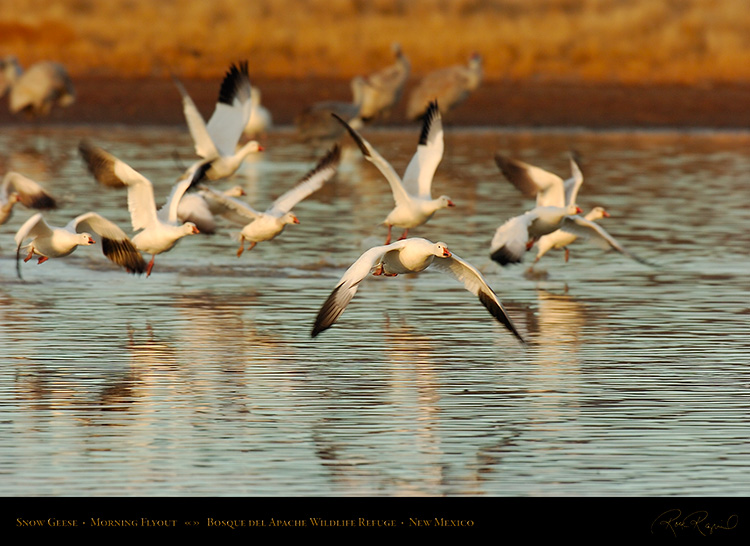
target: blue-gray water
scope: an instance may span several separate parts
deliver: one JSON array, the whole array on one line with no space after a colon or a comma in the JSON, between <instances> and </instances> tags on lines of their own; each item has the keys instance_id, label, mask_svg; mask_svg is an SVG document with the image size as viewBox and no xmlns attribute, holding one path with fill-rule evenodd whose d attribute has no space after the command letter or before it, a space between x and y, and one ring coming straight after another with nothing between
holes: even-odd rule
<instances>
[{"instance_id":1,"label":"blue-gray water","mask_svg":"<svg viewBox=\"0 0 750 546\"><path fill-rule=\"evenodd\" d=\"M750 491L749 207L750 134L710 133L469 130L447 126L445 157L435 176L434 193L450 195L458 207L442 211L411 235L445 241L452 251L480 268L531 345L523 349L460 284L436 271L408 277L367 279L337 325L311 340L313 318L345 269L368 245L383 242L386 228L378 225L393 205L387 182L354 148L348 151L336 179L294 209L302 222L237 259L230 225L215 235L186 237L174 250L158 256L152 277L132 277L108 263L97 246L79 249L68 258L22 264L23 282L17 280L13 234L32 212L19 206L8 223L0 227L0 409L0 494L7 496L208 495L354 496L745 495ZM63 204L44 216L58 226L86 210L96 210L131 232L124 192L98 187L77 156L77 142L85 136L116 154L151 179L162 199L179 173L175 151L186 165L194 158L187 130L177 128L7 128L0 135L1 173L14 169L42 182ZM572 246L568 264L558 250L542 258L533 277L524 274L529 263L503 269L488 259L489 241L500 222L534 206L501 177L492 157L497 150L567 176L570 148L582 154L585 179L578 203L585 209L601 204L613 215L601 224L631 251L659 265L653 269L581 241ZM242 183L253 205L263 208L307 171L322 153L296 142L292 131L282 130L268 135L262 156L246 163L231 184ZM402 173L419 135L415 130L365 130L365 135Z\"/></svg>"}]
</instances>

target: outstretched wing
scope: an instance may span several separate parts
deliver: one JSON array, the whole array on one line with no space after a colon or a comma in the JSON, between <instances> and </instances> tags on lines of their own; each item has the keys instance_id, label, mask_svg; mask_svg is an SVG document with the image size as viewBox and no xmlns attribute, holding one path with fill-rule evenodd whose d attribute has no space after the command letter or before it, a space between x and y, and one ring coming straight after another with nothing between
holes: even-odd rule
<instances>
[{"instance_id":1,"label":"outstretched wing","mask_svg":"<svg viewBox=\"0 0 750 546\"><path fill-rule=\"evenodd\" d=\"M591 241L604 250L614 250L638 262L651 267L656 265L635 255L627 250L612 236L602 227L597 223L580 216L575 215L566 217L562 224L560 229Z\"/></svg>"},{"instance_id":2,"label":"outstretched wing","mask_svg":"<svg viewBox=\"0 0 750 546\"><path fill-rule=\"evenodd\" d=\"M315 167L304 176L293 188L277 198L269 209L270 213L286 213L292 210L295 205L322 187L324 183L331 179L336 173L341 158L339 145L335 145L318 163Z\"/></svg>"},{"instance_id":3,"label":"outstretched wing","mask_svg":"<svg viewBox=\"0 0 750 546\"><path fill-rule=\"evenodd\" d=\"M403 179L404 186L410 194L429 199L431 198L431 186L434 174L442 158L444 149L444 134L440 112L436 101L431 101L423 119L423 125L417 150L407 167Z\"/></svg>"},{"instance_id":4,"label":"outstretched wing","mask_svg":"<svg viewBox=\"0 0 750 546\"><path fill-rule=\"evenodd\" d=\"M355 130L345 121L335 113L330 114L337 119L347 130L359 147L365 158L376 166L384 176L390 185L396 205L408 202L410 198L398 175L391 165Z\"/></svg>"},{"instance_id":5,"label":"outstretched wing","mask_svg":"<svg viewBox=\"0 0 750 546\"><path fill-rule=\"evenodd\" d=\"M252 90L248 72L248 61L243 61L238 65L232 64L226 74L220 88L219 98L214 111L206 126L208 132L220 155L227 157L234 155L238 142L249 119L252 109Z\"/></svg>"},{"instance_id":6,"label":"outstretched wing","mask_svg":"<svg viewBox=\"0 0 750 546\"><path fill-rule=\"evenodd\" d=\"M521 262L527 249L527 244L529 237L528 228L530 223L533 219L530 212L528 212L522 215L514 217L508 220L497 229L492 239L490 247L491 259L503 265Z\"/></svg>"},{"instance_id":7,"label":"outstretched wing","mask_svg":"<svg viewBox=\"0 0 750 546\"><path fill-rule=\"evenodd\" d=\"M183 105L183 109L187 124L193 140L196 154L201 157L206 158L216 158L219 154L218 150L206 127L206 123L192 99L180 81L173 74L173 79L182 97Z\"/></svg>"},{"instance_id":8,"label":"outstretched wing","mask_svg":"<svg viewBox=\"0 0 750 546\"><path fill-rule=\"evenodd\" d=\"M562 207L566 206L564 182L559 176L540 168L515 159L496 154L495 161L506 179L527 197L536 197L536 206L555 206Z\"/></svg>"},{"instance_id":9,"label":"outstretched wing","mask_svg":"<svg viewBox=\"0 0 750 546\"><path fill-rule=\"evenodd\" d=\"M130 273L142 273L146 271L146 263L123 230L117 225L95 212L87 212L70 221L66 229L79 233L85 232L89 233L94 232L100 236L103 254L112 262L123 267Z\"/></svg>"},{"instance_id":10,"label":"outstretched wing","mask_svg":"<svg viewBox=\"0 0 750 546\"><path fill-rule=\"evenodd\" d=\"M397 243L373 247L363 253L347 270L322 306L316 318L311 335L315 337L322 332L332 326L345 309L356 293L360 282L365 279L372 269L381 262L385 253L403 245L404 240Z\"/></svg>"},{"instance_id":11,"label":"outstretched wing","mask_svg":"<svg viewBox=\"0 0 750 546\"><path fill-rule=\"evenodd\" d=\"M583 182L583 174L573 154L570 158L571 174L571 178L564 181L565 201L565 205L576 204L577 196L580 188Z\"/></svg>"},{"instance_id":12,"label":"outstretched wing","mask_svg":"<svg viewBox=\"0 0 750 546\"><path fill-rule=\"evenodd\" d=\"M34 238L38 236L51 236L52 230L45 221L41 213L36 213L27 220L16 233L14 239L17 245L16 252L16 269L18 278L22 279L20 264L20 252L23 242L29 238Z\"/></svg>"},{"instance_id":13,"label":"outstretched wing","mask_svg":"<svg viewBox=\"0 0 750 546\"><path fill-rule=\"evenodd\" d=\"M90 171L97 181L105 185L128 188L128 204L133 230L140 230L157 221L157 215L154 197L153 187L150 181L127 164L108 152L84 140L79 144L79 150Z\"/></svg>"},{"instance_id":14,"label":"outstretched wing","mask_svg":"<svg viewBox=\"0 0 750 546\"><path fill-rule=\"evenodd\" d=\"M254 209L246 203L235 198L202 185L198 186L201 194L211 199L221 207L220 215L231 222L240 225L244 225L260 217L261 213Z\"/></svg>"},{"instance_id":15,"label":"outstretched wing","mask_svg":"<svg viewBox=\"0 0 750 546\"><path fill-rule=\"evenodd\" d=\"M432 261L432 266L451 275L464 285L467 290L478 297L483 306L521 342L526 343L508 315L494 292L489 286L484 278L476 268L454 254L450 257L437 257Z\"/></svg>"},{"instance_id":16,"label":"outstretched wing","mask_svg":"<svg viewBox=\"0 0 750 546\"><path fill-rule=\"evenodd\" d=\"M18 195L20 201L25 207L36 209L52 209L57 207L55 199L37 182L17 172L11 171L4 176L2 183L2 196L7 196L10 192L11 187Z\"/></svg>"}]
</instances>

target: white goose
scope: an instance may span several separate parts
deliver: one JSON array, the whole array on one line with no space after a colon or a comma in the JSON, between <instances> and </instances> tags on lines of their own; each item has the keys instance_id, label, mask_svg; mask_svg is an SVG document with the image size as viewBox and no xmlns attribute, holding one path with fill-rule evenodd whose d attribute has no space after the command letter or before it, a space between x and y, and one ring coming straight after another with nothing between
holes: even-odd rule
<instances>
[{"instance_id":1,"label":"white goose","mask_svg":"<svg viewBox=\"0 0 750 546\"><path fill-rule=\"evenodd\" d=\"M537 206L555 205L560 206L574 204L583 181L583 176L579 166L572 154L570 159L571 177L566 180L541 168L496 154L495 161L507 179L527 197L536 198ZM565 219L559 230L542 236L536 243L538 250L534 263L538 262L545 253L552 249L565 249L565 262L569 259L569 245L576 241L579 237L590 240L605 250L614 250L646 265L654 265L630 253L613 237L595 222L600 219L609 217L609 213L602 207L596 207L584 216L571 216Z\"/></svg>"},{"instance_id":2,"label":"white goose","mask_svg":"<svg viewBox=\"0 0 750 546\"><path fill-rule=\"evenodd\" d=\"M5 78L5 88L10 88L9 107L12 114L22 112L31 117L47 116L54 106L67 107L75 101L75 91L71 80L64 66L59 63L50 61L41 61L31 66L24 73L16 57L11 55L0 60L0 72ZM0 96L4 95L5 89L1 89Z\"/></svg>"},{"instance_id":3,"label":"white goose","mask_svg":"<svg viewBox=\"0 0 750 546\"><path fill-rule=\"evenodd\" d=\"M231 65L222 82L218 100L211 118L206 123L184 86L174 77L175 83L182 96L184 114L198 155L203 158L192 165L184 175L188 178L195 178L195 184L205 178L212 181L228 177L235 173L246 156L262 150L258 142L251 140L238 149L237 146L250 117L252 108L252 90L248 73L248 63L244 61L238 65Z\"/></svg>"},{"instance_id":4,"label":"white goose","mask_svg":"<svg viewBox=\"0 0 750 546\"><path fill-rule=\"evenodd\" d=\"M234 223L244 226L239 234L240 246L237 252L237 257L241 256L244 250L244 242L249 241L248 251L255 247L258 242L271 240L282 232L287 224L300 224L297 216L291 212L292 208L304 199L322 187L324 183L332 178L336 172L340 159L340 150L339 146L334 146L294 187L276 199L265 212L259 212L243 202L205 187L200 187L202 191L227 210L221 215Z\"/></svg>"},{"instance_id":5,"label":"white goose","mask_svg":"<svg viewBox=\"0 0 750 546\"><path fill-rule=\"evenodd\" d=\"M182 237L200 232L192 222L180 223L177 214L179 203L186 190L190 187L192 179L182 178L174 185L166 203L157 212L152 183L124 162L102 149L91 145L87 140L80 144L79 149L91 172L100 183L111 186L126 186L128 191L128 204L133 230L139 232L131 239L137 249L152 255L145 274L150 277L156 255L171 250Z\"/></svg>"},{"instance_id":6,"label":"white goose","mask_svg":"<svg viewBox=\"0 0 750 546\"><path fill-rule=\"evenodd\" d=\"M257 137L266 133L273 126L273 118L271 113L266 107L261 104L261 90L255 86L251 86L251 111L248 121L243 130L244 135L248 137Z\"/></svg>"},{"instance_id":7,"label":"white goose","mask_svg":"<svg viewBox=\"0 0 750 546\"><path fill-rule=\"evenodd\" d=\"M462 102L474 91L478 88L482 80L482 58L477 52L470 57L467 65L456 65L436 70L426 75L412 91L407 104L406 113L408 119L413 120L420 118L425 112L431 101L437 100L440 104L441 110L444 114Z\"/></svg>"},{"instance_id":8,"label":"white goose","mask_svg":"<svg viewBox=\"0 0 750 546\"><path fill-rule=\"evenodd\" d=\"M202 234L211 234L215 233L217 226L215 217L228 211L228 209L224 203L220 203L214 196L211 190L203 189L196 192L186 193L180 200L177 212L178 217L181 222L193 222ZM245 195L245 192L241 186L237 185L222 192L222 195L230 197L239 197Z\"/></svg>"},{"instance_id":9,"label":"white goose","mask_svg":"<svg viewBox=\"0 0 750 546\"><path fill-rule=\"evenodd\" d=\"M42 186L33 180L16 172L11 171L6 174L0 184L0 225L6 223L10 218L15 204L19 202L28 208L38 209L43 210L56 208L57 205L55 200L50 194L46 192Z\"/></svg>"},{"instance_id":10,"label":"white goose","mask_svg":"<svg viewBox=\"0 0 750 546\"><path fill-rule=\"evenodd\" d=\"M22 245L27 239L31 239L30 243L22 248L28 248L28 253L23 261L27 262L35 255L39 255L38 264L44 263L50 258L64 257L70 254L79 246L87 246L95 243L91 233L95 233L101 237L102 252L112 262L123 267L130 273L143 273L146 269L146 263L122 229L112 222L94 212L88 212L74 218L64 227L54 227L47 224L41 213L36 213L24 223L15 235L15 241L17 245L17 258L20 257ZM17 270L20 279L20 266Z\"/></svg>"},{"instance_id":11,"label":"white goose","mask_svg":"<svg viewBox=\"0 0 750 546\"><path fill-rule=\"evenodd\" d=\"M565 262L569 260L569 251L568 246L574 242L580 237L591 241L604 250L614 250L642 264L654 267L652 263L637 256L627 250L613 237L596 222L598 219L610 217L609 213L602 207L596 207L583 217L577 215L566 217L560 229L542 237L537 242L538 252L533 264L538 262L545 253L552 249L565 249Z\"/></svg>"},{"instance_id":12,"label":"white goose","mask_svg":"<svg viewBox=\"0 0 750 546\"><path fill-rule=\"evenodd\" d=\"M377 167L389 183L394 197L395 207L388 215L383 223L388 226L388 235L385 244L391 243L393 225L405 230L400 239L406 238L410 229L425 224L439 209L455 206L448 196L443 195L435 199L431 198L431 187L434 174L442 158L444 146L441 116L436 102L432 102L423 119L423 125L417 150L407 167L402 181L391 165L358 133L341 118L335 116L346 128L360 148L365 158Z\"/></svg>"},{"instance_id":13,"label":"white goose","mask_svg":"<svg viewBox=\"0 0 750 546\"><path fill-rule=\"evenodd\" d=\"M576 205L572 204L566 207L546 206L539 206L521 215L509 219L497 229L490 244L490 253L491 259L502 265L521 262L525 252L531 248L536 240L542 236L560 229L567 217L578 214L583 211Z\"/></svg>"},{"instance_id":14,"label":"white goose","mask_svg":"<svg viewBox=\"0 0 750 546\"><path fill-rule=\"evenodd\" d=\"M495 294L478 270L470 264L449 251L445 243L440 242L436 243L420 238L409 238L386 245L374 247L364 252L347 270L321 308L316 318L312 331L312 338L333 325L357 292L360 283L371 271L376 275L394 276L399 274L420 272L431 266L451 275L464 285L467 290L479 298L483 306L521 342L525 342Z\"/></svg>"}]
</instances>

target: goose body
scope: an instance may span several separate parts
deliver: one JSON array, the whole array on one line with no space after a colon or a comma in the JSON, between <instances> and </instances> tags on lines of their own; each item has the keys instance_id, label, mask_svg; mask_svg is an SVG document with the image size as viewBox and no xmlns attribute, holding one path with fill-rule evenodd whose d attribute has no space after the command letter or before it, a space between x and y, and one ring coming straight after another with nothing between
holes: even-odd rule
<instances>
[{"instance_id":1,"label":"goose body","mask_svg":"<svg viewBox=\"0 0 750 546\"><path fill-rule=\"evenodd\" d=\"M111 261L123 267L130 273L143 273L146 269L146 265L142 257L122 229L96 212L88 212L74 218L64 227L55 227L48 225L41 213L37 213L28 219L16 233L15 240L19 256L24 242L31 239L26 246L28 253L24 260L28 261L35 255L39 256L38 263L43 263L50 258L59 258L69 255L79 246L89 246L95 243L91 233L95 233L101 237L102 252Z\"/></svg>"},{"instance_id":2,"label":"goose body","mask_svg":"<svg viewBox=\"0 0 750 546\"><path fill-rule=\"evenodd\" d=\"M452 276L464 285L467 290L476 296L489 312L523 344L523 339L500 302L479 271L473 266L449 251L447 245L441 241L436 243L420 238L408 238L385 245L373 247L363 253L347 270L321 308L315 320L312 332L313 338L332 326L343 312L356 293L361 283L371 272L376 275L395 276L400 274L421 272L431 266Z\"/></svg>"},{"instance_id":3,"label":"goose body","mask_svg":"<svg viewBox=\"0 0 750 546\"><path fill-rule=\"evenodd\" d=\"M439 209L455 206L452 201L446 194L434 199L431 195L431 188L434 174L442 158L444 146L442 122L437 103L433 102L423 118L423 125L417 150L407 167L402 180L388 162L353 128L338 117L339 121L348 131L360 148L365 158L377 167L389 183L395 202L395 206L383 222L389 229L385 244L391 243L393 226L404 229L401 239L406 238L409 229L424 225Z\"/></svg>"},{"instance_id":4,"label":"goose body","mask_svg":"<svg viewBox=\"0 0 750 546\"><path fill-rule=\"evenodd\" d=\"M139 232L131 239L137 249L153 255L145 271L148 277L151 273L156 255L170 250L185 236L200 233L196 226L191 222L180 223L177 212L180 200L192 183L191 179L182 178L174 185L165 205L157 211L152 183L146 178L124 162L102 149L85 141L80 144L79 149L91 172L100 183L127 187L128 195L128 205L133 230Z\"/></svg>"},{"instance_id":5,"label":"goose body","mask_svg":"<svg viewBox=\"0 0 750 546\"><path fill-rule=\"evenodd\" d=\"M482 80L482 57L476 53L470 57L467 65L456 65L436 70L426 75L414 89L410 95L406 111L407 118L412 120L419 119L425 112L429 106L430 102L437 100L444 114L465 100L474 91L478 88Z\"/></svg>"},{"instance_id":6,"label":"goose body","mask_svg":"<svg viewBox=\"0 0 750 546\"><path fill-rule=\"evenodd\" d=\"M243 254L245 240L250 243L247 250L254 248L257 243L270 240L279 235L287 225L300 223L297 217L292 211L294 206L320 188L335 175L340 159L340 150L339 146L334 146L318 163L289 190L280 196L263 212L257 210L241 200L225 195L205 187L201 187L201 192L223 209L220 213L223 217L236 224L243 226L239 234L240 246L237 252L238 257Z\"/></svg>"},{"instance_id":7,"label":"goose body","mask_svg":"<svg viewBox=\"0 0 750 546\"><path fill-rule=\"evenodd\" d=\"M6 223L11 217L14 206L19 202L28 208L44 210L56 208L56 200L37 182L17 172L12 171L5 174L0 185L0 225Z\"/></svg>"},{"instance_id":8,"label":"goose body","mask_svg":"<svg viewBox=\"0 0 750 546\"><path fill-rule=\"evenodd\" d=\"M32 65L24 72L15 56L8 56L0 62L0 69L10 90L9 97L9 108L12 114L24 113L31 117L40 117L48 115L54 106L66 107L72 104L75 100L76 95L74 87L65 67L61 63L50 61L41 61Z\"/></svg>"}]
</instances>

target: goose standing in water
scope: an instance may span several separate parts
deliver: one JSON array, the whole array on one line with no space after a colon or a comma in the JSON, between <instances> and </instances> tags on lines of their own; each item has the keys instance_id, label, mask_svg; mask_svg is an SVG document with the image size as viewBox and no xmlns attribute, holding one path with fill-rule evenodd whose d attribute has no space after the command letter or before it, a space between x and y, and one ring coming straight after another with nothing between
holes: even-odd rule
<instances>
[{"instance_id":1,"label":"goose standing in water","mask_svg":"<svg viewBox=\"0 0 750 546\"><path fill-rule=\"evenodd\" d=\"M64 66L58 62L48 61L41 61L34 64L25 71L21 67L16 57L11 55L0 60L0 74L3 78L4 82L0 88L0 97L10 88L9 99L9 109L12 114L24 113L31 118L48 116L54 106L67 107L75 101L76 93L71 80Z\"/></svg>"},{"instance_id":2,"label":"goose standing in water","mask_svg":"<svg viewBox=\"0 0 750 546\"><path fill-rule=\"evenodd\" d=\"M146 269L145 261L124 232L115 224L95 212L88 212L74 218L64 227L54 227L47 224L41 213L36 213L25 222L15 235L15 241L17 245L17 257L19 259L23 243L28 239L32 239L30 243L23 248L28 248L28 253L23 261L27 262L35 255L39 255L38 264L44 263L50 258L57 258L69 255L79 246L87 246L95 244L91 232L101 236L102 252L112 262L123 267L130 273L143 273ZM17 270L20 279L20 265Z\"/></svg>"},{"instance_id":3,"label":"goose standing in water","mask_svg":"<svg viewBox=\"0 0 750 546\"><path fill-rule=\"evenodd\" d=\"M195 147L196 154L202 158L189 167L184 177L194 179L194 185L205 178L212 181L228 177L235 173L246 156L262 150L260 144L253 139L238 148L239 141L251 115L252 103L252 91L248 71L248 63L244 61L238 65L232 63L221 84L219 96L213 113L207 124L204 120L190 96L180 81L174 78L175 83L182 96L184 113Z\"/></svg>"},{"instance_id":4,"label":"goose standing in water","mask_svg":"<svg viewBox=\"0 0 750 546\"><path fill-rule=\"evenodd\" d=\"M124 162L102 149L92 145L87 141L83 141L79 147L80 152L93 176L102 184L112 186L127 187L128 195L128 205L133 231L140 231L133 237L132 242L138 250L153 255L146 269L147 278L151 274L156 255L170 250L185 236L200 233L196 226L191 222L180 223L177 212L180 200L193 181L187 178L180 179L173 187L166 203L157 211L152 183L146 178Z\"/></svg>"},{"instance_id":5,"label":"goose standing in water","mask_svg":"<svg viewBox=\"0 0 750 546\"><path fill-rule=\"evenodd\" d=\"M392 47L396 59L394 63L382 69L372 73L364 77L360 115L365 124L379 117L386 117L400 100L405 86L409 77L411 68L410 63L398 43L394 43Z\"/></svg>"},{"instance_id":6,"label":"goose standing in water","mask_svg":"<svg viewBox=\"0 0 750 546\"><path fill-rule=\"evenodd\" d=\"M421 272L431 266L449 274L462 283L467 290L478 297L483 306L521 342L526 343L493 291L476 268L449 251L446 244L442 242L435 243L421 238L410 238L397 241L391 244L374 247L364 252L347 270L321 308L315 320L311 335L314 337L333 325L355 295L360 284L372 271L374 275L394 276L401 274Z\"/></svg>"},{"instance_id":7,"label":"goose standing in water","mask_svg":"<svg viewBox=\"0 0 750 546\"><path fill-rule=\"evenodd\" d=\"M40 184L29 178L16 172L11 171L6 174L0 184L0 225L6 223L11 217L15 204L20 203L29 208L43 210L53 209L57 207L56 201Z\"/></svg>"},{"instance_id":8,"label":"goose standing in water","mask_svg":"<svg viewBox=\"0 0 750 546\"><path fill-rule=\"evenodd\" d=\"M408 119L415 120L424 115L431 101L437 100L444 114L464 101L474 91L478 88L482 80L482 58L478 53L474 53L470 58L467 65L456 65L440 69L427 74L411 92L407 105L406 114Z\"/></svg>"},{"instance_id":9,"label":"goose standing in water","mask_svg":"<svg viewBox=\"0 0 750 546\"><path fill-rule=\"evenodd\" d=\"M444 146L442 122L437 102L432 102L423 119L423 125L417 150L407 167L402 180L390 164L366 140L341 118L337 117L339 121L348 131L360 148L364 156L379 169L390 185L396 206L382 222L389 228L385 244L390 244L392 237L392 226L404 229L401 239L407 238L409 229L425 224L439 209L455 206L448 196L443 195L435 199L431 198L431 187L434 174L442 158Z\"/></svg>"}]
</instances>

